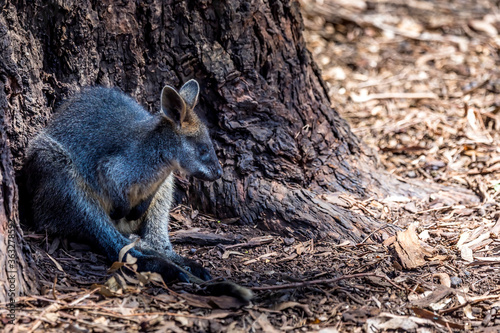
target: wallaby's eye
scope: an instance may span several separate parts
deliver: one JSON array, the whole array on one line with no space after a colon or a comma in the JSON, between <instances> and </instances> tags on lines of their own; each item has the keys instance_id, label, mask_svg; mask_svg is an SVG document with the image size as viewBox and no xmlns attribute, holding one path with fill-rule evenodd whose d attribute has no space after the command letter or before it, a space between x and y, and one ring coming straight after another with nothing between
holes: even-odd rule
<instances>
[{"instance_id":1,"label":"wallaby's eye","mask_svg":"<svg viewBox=\"0 0 500 333\"><path fill-rule=\"evenodd\" d=\"M203 156L208 155L209 151L209 148L207 144L201 144L199 147L199 152L201 156Z\"/></svg>"}]
</instances>

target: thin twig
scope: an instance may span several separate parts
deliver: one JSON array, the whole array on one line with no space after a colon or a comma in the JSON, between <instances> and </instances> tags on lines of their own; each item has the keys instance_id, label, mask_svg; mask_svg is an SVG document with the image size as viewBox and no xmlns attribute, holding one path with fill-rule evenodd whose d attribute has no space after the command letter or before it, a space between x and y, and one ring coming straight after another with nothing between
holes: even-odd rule
<instances>
[{"instance_id":1,"label":"thin twig","mask_svg":"<svg viewBox=\"0 0 500 333\"><path fill-rule=\"evenodd\" d=\"M446 309L444 309L438 310L438 314L445 314L453 312L470 304L472 304L468 302L464 302L466 303L460 304L459 305Z\"/></svg>"},{"instance_id":2,"label":"thin twig","mask_svg":"<svg viewBox=\"0 0 500 333\"><path fill-rule=\"evenodd\" d=\"M381 227L377 229L372 232L359 243L355 245L361 245L364 243L372 236L376 233L386 228L392 227L396 229L402 230L400 227L396 226L393 224L386 224L386 225ZM397 222L396 220L395 222Z\"/></svg>"},{"instance_id":3,"label":"thin twig","mask_svg":"<svg viewBox=\"0 0 500 333\"><path fill-rule=\"evenodd\" d=\"M84 295L70 303L69 306L74 306L76 305L85 299L88 298L94 293L99 290L99 288L95 288L89 292L85 293L85 295Z\"/></svg>"},{"instance_id":4,"label":"thin twig","mask_svg":"<svg viewBox=\"0 0 500 333\"><path fill-rule=\"evenodd\" d=\"M311 285L317 284L321 284L334 283L342 280L347 279L362 277L375 277L383 279L389 283L396 288L401 290L406 291L406 288L400 286L391 281L387 276L374 273L360 273L356 274L346 275L340 277L329 279L323 279L292 283L280 285L268 286L259 287L255 287L249 288L254 291L275 290L294 288L298 288Z\"/></svg>"},{"instance_id":5,"label":"thin twig","mask_svg":"<svg viewBox=\"0 0 500 333\"><path fill-rule=\"evenodd\" d=\"M447 205L449 206L445 206L434 208L429 209L416 212L416 214L421 214L431 212L444 210L449 209L455 209L464 206L456 205Z\"/></svg>"},{"instance_id":6,"label":"thin twig","mask_svg":"<svg viewBox=\"0 0 500 333\"><path fill-rule=\"evenodd\" d=\"M353 94L351 94L351 99L355 102L360 103L367 102L372 100L391 99L438 99L437 95L431 92L418 92L414 93L398 92L389 92L387 93L373 94L364 96Z\"/></svg>"},{"instance_id":7,"label":"thin twig","mask_svg":"<svg viewBox=\"0 0 500 333\"><path fill-rule=\"evenodd\" d=\"M462 304L446 309L437 310L438 314L447 314L455 311L468 305L473 305L482 302L486 300L493 299L500 297L500 295L490 295L483 298L476 299L467 301Z\"/></svg>"}]
</instances>

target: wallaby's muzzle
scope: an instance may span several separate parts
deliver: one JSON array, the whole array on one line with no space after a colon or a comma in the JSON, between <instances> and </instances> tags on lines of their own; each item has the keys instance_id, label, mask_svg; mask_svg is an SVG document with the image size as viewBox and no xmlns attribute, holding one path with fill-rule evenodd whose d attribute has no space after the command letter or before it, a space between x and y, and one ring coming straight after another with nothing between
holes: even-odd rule
<instances>
[{"instance_id":1,"label":"wallaby's muzzle","mask_svg":"<svg viewBox=\"0 0 500 333\"><path fill-rule=\"evenodd\" d=\"M222 176L223 171L221 166L219 162L217 160L216 163L212 168L204 167L199 169L198 171L191 173L191 175L198 179L205 181L214 181L218 179Z\"/></svg>"}]
</instances>

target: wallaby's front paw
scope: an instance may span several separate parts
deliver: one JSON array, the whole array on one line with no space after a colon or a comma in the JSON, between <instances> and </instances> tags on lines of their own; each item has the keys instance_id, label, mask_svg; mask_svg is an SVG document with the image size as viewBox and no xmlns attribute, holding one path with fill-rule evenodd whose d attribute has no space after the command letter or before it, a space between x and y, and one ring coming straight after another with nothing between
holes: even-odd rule
<instances>
[{"instance_id":1,"label":"wallaby's front paw","mask_svg":"<svg viewBox=\"0 0 500 333\"><path fill-rule=\"evenodd\" d=\"M196 262L192 260L185 258L183 258L183 262L182 264L183 268L187 270L187 271L205 281L211 280L212 278L208 270Z\"/></svg>"}]
</instances>

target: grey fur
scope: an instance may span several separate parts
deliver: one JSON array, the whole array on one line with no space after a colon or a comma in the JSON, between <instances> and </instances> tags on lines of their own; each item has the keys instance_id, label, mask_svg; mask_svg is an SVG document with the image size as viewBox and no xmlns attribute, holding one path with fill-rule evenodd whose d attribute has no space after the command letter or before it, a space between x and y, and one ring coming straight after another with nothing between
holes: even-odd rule
<instances>
[{"instance_id":1,"label":"grey fur","mask_svg":"<svg viewBox=\"0 0 500 333\"><path fill-rule=\"evenodd\" d=\"M193 280L199 281L211 279L209 273L198 264L175 253L170 242L168 233L169 211L172 203L173 171L179 169L200 179L212 181L218 179L222 172L206 127L199 120L193 109L198 99L199 85L192 79L178 93L173 87L165 86L162 91L161 102L163 112L151 114L130 98L117 90L99 87L88 89L62 104L50 124L30 142L25 169L27 180L27 192L30 197L34 222L38 229L92 243L112 261L118 260L119 251L131 241L130 236L137 233L141 238L139 245L130 250L130 254L137 257L140 270L159 272L166 281L178 279L186 281Z\"/></svg>"}]
</instances>

